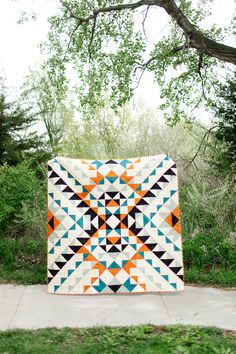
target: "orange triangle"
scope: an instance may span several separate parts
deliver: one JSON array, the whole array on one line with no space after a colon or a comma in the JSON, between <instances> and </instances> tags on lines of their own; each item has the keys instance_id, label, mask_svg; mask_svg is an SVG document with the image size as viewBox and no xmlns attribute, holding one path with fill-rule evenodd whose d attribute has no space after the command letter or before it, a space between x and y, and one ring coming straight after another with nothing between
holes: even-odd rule
<instances>
[{"instance_id":1,"label":"orange triangle","mask_svg":"<svg viewBox=\"0 0 236 354\"><path fill-rule=\"evenodd\" d=\"M115 172L111 170L106 176L107 177L118 177L116 173Z\"/></svg>"},{"instance_id":2,"label":"orange triangle","mask_svg":"<svg viewBox=\"0 0 236 354\"><path fill-rule=\"evenodd\" d=\"M120 238L120 236L110 236L112 237L107 237L109 241L113 244L115 244Z\"/></svg>"},{"instance_id":3,"label":"orange triangle","mask_svg":"<svg viewBox=\"0 0 236 354\"><path fill-rule=\"evenodd\" d=\"M90 287L90 285L84 285L84 292L86 292Z\"/></svg>"},{"instance_id":4,"label":"orange triangle","mask_svg":"<svg viewBox=\"0 0 236 354\"><path fill-rule=\"evenodd\" d=\"M118 268L112 268L107 270L111 271L109 272L112 273L114 276L122 269Z\"/></svg>"},{"instance_id":5,"label":"orange triangle","mask_svg":"<svg viewBox=\"0 0 236 354\"><path fill-rule=\"evenodd\" d=\"M141 254L140 256L138 252L130 259L132 260L136 260L143 259L141 256Z\"/></svg>"},{"instance_id":6,"label":"orange triangle","mask_svg":"<svg viewBox=\"0 0 236 354\"><path fill-rule=\"evenodd\" d=\"M90 252L83 246L76 252L78 253L82 253L82 254Z\"/></svg>"},{"instance_id":7,"label":"orange triangle","mask_svg":"<svg viewBox=\"0 0 236 354\"><path fill-rule=\"evenodd\" d=\"M97 176L95 177L89 178L97 184L105 177L101 174L102 173L97 172Z\"/></svg>"},{"instance_id":8,"label":"orange triangle","mask_svg":"<svg viewBox=\"0 0 236 354\"><path fill-rule=\"evenodd\" d=\"M123 267L124 270L129 274L130 273L130 269L132 268L136 268L136 265L130 261L128 261Z\"/></svg>"},{"instance_id":9,"label":"orange triangle","mask_svg":"<svg viewBox=\"0 0 236 354\"><path fill-rule=\"evenodd\" d=\"M136 189L136 193L140 195L142 197L149 191L145 190L143 191L142 189L141 191L137 190Z\"/></svg>"},{"instance_id":10,"label":"orange triangle","mask_svg":"<svg viewBox=\"0 0 236 354\"><path fill-rule=\"evenodd\" d=\"M47 212L48 220L49 222L53 216L54 216L50 210L49 208L48 210L48 214Z\"/></svg>"},{"instance_id":11,"label":"orange triangle","mask_svg":"<svg viewBox=\"0 0 236 354\"><path fill-rule=\"evenodd\" d=\"M101 275L106 269L106 267L102 264L99 262L97 262L93 267L93 269L98 269L99 271L99 275Z\"/></svg>"},{"instance_id":12,"label":"orange triangle","mask_svg":"<svg viewBox=\"0 0 236 354\"><path fill-rule=\"evenodd\" d=\"M138 276L132 276L130 277L136 281L137 284L138 282Z\"/></svg>"},{"instance_id":13,"label":"orange triangle","mask_svg":"<svg viewBox=\"0 0 236 354\"><path fill-rule=\"evenodd\" d=\"M90 253L88 257L86 257L85 261L97 261L97 259L91 254ZM88 251L87 250L87 252L88 252Z\"/></svg>"},{"instance_id":14,"label":"orange triangle","mask_svg":"<svg viewBox=\"0 0 236 354\"><path fill-rule=\"evenodd\" d=\"M50 237L51 233L54 231L48 223L47 232L47 236Z\"/></svg>"},{"instance_id":15,"label":"orange triangle","mask_svg":"<svg viewBox=\"0 0 236 354\"><path fill-rule=\"evenodd\" d=\"M91 165L89 165L89 170L96 170L96 168Z\"/></svg>"},{"instance_id":16,"label":"orange triangle","mask_svg":"<svg viewBox=\"0 0 236 354\"><path fill-rule=\"evenodd\" d=\"M107 204L107 206L119 206L119 202L118 204L115 200L110 200Z\"/></svg>"},{"instance_id":17,"label":"orange triangle","mask_svg":"<svg viewBox=\"0 0 236 354\"><path fill-rule=\"evenodd\" d=\"M149 253L150 250L144 243L139 250L139 252L144 252L148 251Z\"/></svg>"},{"instance_id":18,"label":"orange triangle","mask_svg":"<svg viewBox=\"0 0 236 354\"><path fill-rule=\"evenodd\" d=\"M94 188L96 185L85 185L83 186L87 191L91 192Z\"/></svg>"},{"instance_id":19,"label":"orange triangle","mask_svg":"<svg viewBox=\"0 0 236 354\"><path fill-rule=\"evenodd\" d=\"M130 176L132 177L127 176L126 170L123 174L122 172L122 175L119 177L125 182L127 183L134 177Z\"/></svg>"},{"instance_id":20,"label":"orange triangle","mask_svg":"<svg viewBox=\"0 0 236 354\"><path fill-rule=\"evenodd\" d=\"M179 220L175 225L174 228L176 232L181 233L181 225Z\"/></svg>"},{"instance_id":21,"label":"orange triangle","mask_svg":"<svg viewBox=\"0 0 236 354\"><path fill-rule=\"evenodd\" d=\"M128 184L130 188L131 187L135 192L137 189L140 185L141 184Z\"/></svg>"},{"instance_id":22,"label":"orange triangle","mask_svg":"<svg viewBox=\"0 0 236 354\"><path fill-rule=\"evenodd\" d=\"M146 291L146 284L139 284L142 288Z\"/></svg>"},{"instance_id":23,"label":"orange triangle","mask_svg":"<svg viewBox=\"0 0 236 354\"><path fill-rule=\"evenodd\" d=\"M97 277L92 277L91 280L91 284L92 284L99 278Z\"/></svg>"}]
</instances>

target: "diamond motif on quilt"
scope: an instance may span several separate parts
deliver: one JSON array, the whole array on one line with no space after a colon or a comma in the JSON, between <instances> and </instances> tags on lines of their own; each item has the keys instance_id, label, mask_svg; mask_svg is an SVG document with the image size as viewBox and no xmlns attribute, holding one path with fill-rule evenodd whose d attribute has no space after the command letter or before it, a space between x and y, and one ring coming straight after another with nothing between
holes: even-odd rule
<instances>
[{"instance_id":1,"label":"diamond motif on quilt","mask_svg":"<svg viewBox=\"0 0 236 354\"><path fill-rule=\"evenodd\" d=\"M135 293L162 291L176 291L183 290L183 268L180 219L178 193L177 172L175 163L165 155L160 155L143 158L105 161L77 160L58 157L48 162L48 289L49 293L66 294Z\"/></svg>"}]
</instances>

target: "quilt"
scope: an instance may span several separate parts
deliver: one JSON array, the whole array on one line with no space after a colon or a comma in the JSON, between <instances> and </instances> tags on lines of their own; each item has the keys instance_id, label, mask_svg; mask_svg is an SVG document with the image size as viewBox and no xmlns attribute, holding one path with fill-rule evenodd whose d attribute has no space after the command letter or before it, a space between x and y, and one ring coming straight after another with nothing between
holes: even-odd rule
<instances>
[{"instance_id":1,"label":"quilt","mask_svg":"<svg viewBox=\"0 0 236 354\"><path fill-rule=\"evenodd\" d=\"M115 160L80 160L61 157L56 157L48 162L48 231L47 246L48 292L55 294L103 294L161 292L166 291L171 292L182 291L184 287L183 278L183 265L180 218L177 171L175 162L165 155Z\"/></svg>"}]
</instances>

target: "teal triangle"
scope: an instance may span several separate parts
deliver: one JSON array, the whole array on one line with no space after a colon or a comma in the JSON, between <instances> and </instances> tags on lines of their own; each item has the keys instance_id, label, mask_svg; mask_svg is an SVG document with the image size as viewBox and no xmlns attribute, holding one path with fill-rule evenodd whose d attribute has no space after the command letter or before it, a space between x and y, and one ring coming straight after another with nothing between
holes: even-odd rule
<instances>
[{"instance_id":1,"label":"teal triangle","mask_svg":"<svg viewBox=\"0 0 236 354\"><path fill-rule=\"evenodd\" d=\"M159 273L160 273L160 268L158 267L154 267L155 270Z\"/></svg>"},{"instance_id":2,"label":"teal triangle","mask_svg":"<svg viewBox=\"0 0 236 354\"><path fill-rule=\"evenodd\" d=\"M54 292L55 292L60 288L60 284L59 286L54 286Z\"/></svg>"},{"instance_id":3,"label":"teal triangle","mask_svg":"<svg viewBox=\"0 0 236 354\"><path fill-rule=\"evenodd\" d=\"M170 285L176 289L177 289L177 287L176 283L170 283Z\"/></svg>"},{"instance_id":4,"label":"teal triangle","mask_svg":"<svg viewBox=\"0 0 236 354\"><path fill-rule=\"evenodd\" d=\"M132 284L130 283L130 279L128 278L124 283L123 285L127 288L130 292L134 290L134 288L138 285L136 284Z\"/></svg>"},{"instance_id":5,"label":"teal triangle","mask_svg":"<svg viewBox=\"0 0 236 354\"><path fill-rule=\"evenodd\" d=\"M114 268L116 269L121 268L117 263L113 261L109 267L109 269Z\"/></svg>"},{"instance_id":6,"label":"teal triangle","mask_svg":"<svg viewBox=\"0 0 236 354\"><path fill-rule=\"evenodd\" d=\"M66 171L66 169L61 165L60 164L60 168L62 171Z\"/></svg>"},{"instance_id":7,"label":"teal triangle","mask_svg":"<svg viewBox=\"0 0 236 354\"><path fill-rule=\"evenodd\" d=\"M164 197L163 200L163 204L167 202L169 198L170 197Z\"/></svg>"},{"instance_id":8,"label":"teal triangle","mask_svg":"<svg viewBox=\"0 0 236 354\"><path fill-rule=\"evenodd\" d=\"M60 239L56 242L55 246L61 246L61 240Z\"/></svg>"},{"instance_id":9,"label":"teal triangle","mask_svg":"<svg viewBox=\"0 0 236 354\"><path fill-rule=\"evenodd\" d=\"M79 181L75 180L75 185L81 185L81 183Z\"/></svg>"},{"instance_id":10,"label":"teal triangle","mask_svg":"<svg viewBox=\"0 0 236 354\"><path fill-rule=\"evenodd\" d=\"M95 250L97 247L96 245L92 245L91 248L91 252Z\"/></svg>"},{"instance_id":11,"label":"teal triangle","mask_svg":"<svg viewBox=\"0 0 236 354\"><path fill-rule=\"evenodd\" d=\"M156 167L159 168L163 167L163 161Z\"/></svg>"},{"instance_id":12,"label":"teal triangle","mask_svg":"<svg viewBox=\"0 0 236 354\"><path fill-rule=\"evenodd\" d=\"M96 292L100 292L98 293L102 292L102 291L106 286L106 285L100 278L99 283L99 285L97 286L93 286L94 289L98 291Z\"/></svg>"},{"instance_id":13,"label":"teal triangle","mask_svg":"<svg viewBox=\"0 0 236 354\"><path fill-rule=\"evenodd\" d=\"M98 205L99 207L103 207L104 205L99 201L98 200Z\"/></svg>"},{"instance_id":14,"label":"teal triangle","mask_svg":"<svg viewBox=\"0 0 236 354\"><path fill-rule=\"evenodd\" d=\"M83 228L83 215L82 218L81 216L79 220L77 220L77 224L82 228Z\"/></svg>"},{"instance_id":15,"label":"teal triangle","mask_svg":"<svg viewBox=\"0 0 236 354\"><path fill-rule=\"evenodd\" d=\"M74 269L69 269L68 272L68 278L74 271Z\"/></svg>"},{"instance_id":16,"label":"teal triangle","mask_svg":"<svg viewBox=\"0 0 236 354\"><path fill-rule=\"evenodd\" d=\"M170 193L171 197L172 196L178 191L174 190L171 190Z\"/></svg>"},{"instance_id":17,"label":"teal triangle","mask_svg":"<svg viewBox=\"0 0 236 354\"><path fill-rule=\"evenodd\" d=\"M60 206L61 206L61 201L59 200L55 200L56 203Z\"/></svg>"},{"instance_id":18,"label":"teal triangle","mask_svg":"<svg viewBox=\"0 0 236 354\"><path fill-rule=\"evenodd\" d=\"M151 265L153 264L151 259L147 259L146 261Z\"/></svg>"},{"instance_id":19,"label":"teal triangle","mask_svg":"<svg viewBox=\"0 0 236 354\"><path fill-rule=\"evenodd\" d=\"M54 193L49 193L49 195L53 200L54 198Z\"/></svg>"},{"instance_id":20,"label":"teal triangle","mask_svg":"<svg viewBox=\"0 0 236 354\"><path fill-rule=\"evenodd\" d=\"M160 230L158 228L158 235L164 235L164 233Z\"/></svg>"},{"instance_id":21,"label":"teal triangle","mask_svg":"<svg viewBox=\"0 0 236 354\"><path fill-rule=\"evenodd\" d=\"M68 215L75 221L76 221L76 215Z\"/></svg>"},{"instance_id":22,"label":"teal triangle","mask_svg":"<svg viewBox=\"0 0 236 354\"><path fill-rule=\"evenodd\" d=\"M90 164L95 164L97 168L100 168L103 164L103 163L97 160L95 160Z\"/></svg>"},{"instance_id":23,"label":"teal triangle","mask_svg":"<svg viewBox=\"0 0 236 354\"><path fill-rule=\"evenodd\" d=\"M68 172L67 171L68 177L69 178L75 178Z\"/></svg>"},{"instance_id":24,"label":"teal triangle","mask_svg":"<svg viewBox=\"0 0 236 354\"><path fill-rule=\"evenodd\" d=\"M73 224L70 228L69 230L76 230L76 224Z\"/></svg>"},{"instance_id":25,"label":"teal triangle","mask_svg":"<svg viewBox=\"0 0 236 354\"><path fill-rule=\"evenodd\" d=\"M68 232L67 232L61 237L64 238L68 238Z\"/></svg>"},{"instance_id":26,"label":"teal triangle","mask_svg":"<svg viewBox=\"0 0 236 354\"><path fill-rule=\"evenodd\" d=\"M68 215L68 207L62 207L62 208Z\"/></svg>"},{"instance_id":27,"label":"teal triangle","mask_svg":"<svg viewBox=\"0 0 236 354\"><path fill-rule=\"evenodd\" d=\"M131 247L135 250L137 250L137 245L135 244L130 244Z\"/></svg>"},{"instance_id":28,"label":"teal triangle","mask_svg":"<svg viewBox=\"0 0 236 354\"><path fill-rule=\"evenodd\" d=\"M54 254L54 248L52 248L49 252L49 254Z\"/></svg>"},{"instance_id":29,"label":"teal triangle","mask_svg":"<svg viewBox=\"0 0 236 354\"><path fill-rule=\"evenodd\" d=\"M170 238L165 237L166 243L170 244L171 243L173 242L169 239Z\"/></svg>"},{"instance_id":30,"label":"teal triangle","mask_svg":"<svg viewBox=\"0 0 236 354\"><path fill-rule=\"evenodd\" d=\"M175 244L174 246L174 251L180 251L180 247L179 249Z\"/></svg>"},{"instance_id":31,"label":"teal triangle","mask_svg":"<svg viewBox=\"0 0 236 354\"><path fill-rule=\"evenodd\" d=\"M103 177L102 181L101 179L98 184L104 184L105 181Z\"/></svg>"},{"instance_id":32,"label":"teal triangle","mask_svg":"<svg viewBox=\"0 0 236 354\"><path fill-rule=\"evenodd\" d=\"M83 261L77 261L75 266L77 267L75 268L78 268L82 262Z\"/></svg>"},{"instance_id":33,"label":"teal triangle","mask_svg":"<svg viewBox=\"0 0 236 354\"><path fill-rule=\"evenodd\" d=\"M149 177L148 177L142 182L145 183L149 183Z\"/></svg>"},{"instance_id":34,"label":"teal triangle","mask_svg":"<svg viewBox=\"0 0 236 354\"><path fill-rule=\"evenodd\" d=\"M65 282L67 278L61 278L61 285Z\"/></svg>"},{"instance_id":35,"label":"teal triangle","mask_svg":"<svg viewBox=\"0 0 236 354\"><path fill-rule=\"evenodd\" d=\"M162 276L165 280L169 281L169 279L168 275L162 275Z\"/></svg>"},{"instance_id":36,"label":"teal triangle","mask_svg":"<svg viewBox=\"0 0 236 354\"><path fill-rule=\"evenodd\" d=\"M95 200L96 199L90 192L90 198L91 200Z\"/></svg>"},{"instance_id":37,"label":"teal triangle","mask_svg":"<svg viewBox=\"0 0 236 354\"><path fill-rule=\"evenodd\" d=\"M125 200L125 202L120 206L127 206L128 204L127 200Z\"/></svg>"},{"instance_id":38,"label":"teal triangle","mask_svg":"<svg viewBox=\"0 0 236 354\"><path fill-rule=\"evenodd\" d=\"M142 190L142 185L139 185L137 189L135 190L140 191Z\"/></svg>"},{"instance_id":39,"label":"teal triangle","mask_svg":"<svg viewBox=\"0 0 236 354\"><path fill-rule=\"evenodd\" d=\"M143 218L144 226L146 226L150 220L145 214L143 214Z\"/></svg>"}]
</instances>

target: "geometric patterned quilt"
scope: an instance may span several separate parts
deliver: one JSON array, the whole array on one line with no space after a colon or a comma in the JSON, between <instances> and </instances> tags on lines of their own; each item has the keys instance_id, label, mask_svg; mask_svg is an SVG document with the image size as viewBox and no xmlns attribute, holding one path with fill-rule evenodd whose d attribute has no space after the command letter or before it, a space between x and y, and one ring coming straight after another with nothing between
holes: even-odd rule
<instances>
[{"instance_id":1,"label":"geometric patterned quilt","mask_svg":"<svg viewBox=\"0 0 236 354\"><path fill-rule=\"evenodd\" d=\"M159 292L166 291L171 292L183 290L183 264L180 219L177 172L175 162L165 155L117 160L80 160L58 157L48 162L48 255L47 263L48 267L48 292L58 294L102 294Z\"/></svg>"}]
</instances>

